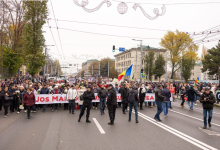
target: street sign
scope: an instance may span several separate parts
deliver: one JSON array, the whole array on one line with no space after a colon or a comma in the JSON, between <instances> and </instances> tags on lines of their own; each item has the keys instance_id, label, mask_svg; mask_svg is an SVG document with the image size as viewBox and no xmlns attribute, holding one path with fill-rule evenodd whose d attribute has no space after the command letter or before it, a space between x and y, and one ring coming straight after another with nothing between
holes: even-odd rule
<instances>
[{"instance_id":1,"label":"street sign","mask_svg":"<svg viewBox=\"0 0 220 150\"><path fill-rule=\"evenodd\" d=\"M124 52L125 50L125 48L119 47L119 52Z\"/></svg>"}]
</instances>

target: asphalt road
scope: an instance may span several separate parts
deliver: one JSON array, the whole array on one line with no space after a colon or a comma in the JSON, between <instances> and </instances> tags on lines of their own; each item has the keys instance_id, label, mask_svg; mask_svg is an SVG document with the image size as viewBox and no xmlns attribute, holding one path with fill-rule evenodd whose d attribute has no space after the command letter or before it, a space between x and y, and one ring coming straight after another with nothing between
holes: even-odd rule
<instances>
[{"instance_id":1,"label":"asphalt road","mask_svg":"<svg viewBox=\"0 0 220 150\"><path fill-rule=\"evenodd\" d=\"M116 111L116 118L114 127L106 124L110 121L106 110L106 115L100 115L99 110L92 109L90 117L91 125L85 122L85 117L84 115L80 123L77 122L79 114L79 110L76 110L74 116L73 114L69 114L67 110L63 110L63 107L60 107L57 112L51 112L51 108L48 108L45 114L39 110L35 113L31 114L32 118L28 120L25 112L17 113L9 114L7 118L4 118L3 112L0 112L0 150L89 150L132 150L136 149L145 150L147 149L152 150L164 149L162 150L175 150L220 149L220 107L215 107L213 114L212 127L205 130L202 129L203 125L203 121L202 108L201 104L196 105L193 111L189 110L187 103L185 103L185 108L180 107L180 101L177 101L172 103L173 110L169 110L168 117L164 117L163 112L161 115L162 123L156 122L153 118L156 112L156 107L152 108L145 107L141 112L139 109L139 123L135 124L135 116L133 112L132 117L132 121L128 123L128 113L124 115L119 107Z\"/></svg>"}]
</instances>

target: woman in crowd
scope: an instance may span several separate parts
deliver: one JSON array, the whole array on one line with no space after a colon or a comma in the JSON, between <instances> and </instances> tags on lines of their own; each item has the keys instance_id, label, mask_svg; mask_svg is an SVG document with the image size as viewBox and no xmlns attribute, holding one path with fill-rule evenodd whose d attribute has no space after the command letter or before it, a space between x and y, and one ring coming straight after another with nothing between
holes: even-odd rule
<instances>
[{"instance_id":1,"label":"woman in crowd","mask_svg":"<svg viewBox=\"0 0 220 150\"><path fill-rule=\"evenodd\" d=\"M138 91L140 103L140 110L143 110L143 105L145 97L146 89L144 84L139 86L141 87L138 89Z\"/></svg>"},{"instance_id":2,"label":"woman in crowd","mask_svg":"<svg viewBox=\"0 0 220 150\"><path fill-rule=\"evenodd\" d=\"M4 116L6 119L8 112L8 108L12 102L13 98L13 94L8 91L8 87L5 87L4 91L2 92L1 93L1 97L5 96L4 97L3 102L4 109L5 111Z\"/></svg>"},{"instance_id":3,"label":"woman in crowd","mask_svg":"<svg viewBox=\"0 0 220 150\"><path fill-rule=\"evenodd\" d=\"M180 106L183 107L185 107L184 104L186 96L183 94L187 91L185 91L185 87L183 85L182 88L180 92L180 96L182 100L182 102Z\"/></svg>"},{"instance_id":4,"label":"woman in crowd","mask_svg":"<svg viewBox=\"0 0 220 150\"><path fill-rule=\"evenodd\" d=\"M27 91L24 96L22 104L24 105L25 104L27 108L27 112L28 110L27 115L28 119L32 118L31 117L30 114L31 108L35 103L35 96L33 92L32 93L32 88L28 88Z\"/></svg>"}]
</instances>

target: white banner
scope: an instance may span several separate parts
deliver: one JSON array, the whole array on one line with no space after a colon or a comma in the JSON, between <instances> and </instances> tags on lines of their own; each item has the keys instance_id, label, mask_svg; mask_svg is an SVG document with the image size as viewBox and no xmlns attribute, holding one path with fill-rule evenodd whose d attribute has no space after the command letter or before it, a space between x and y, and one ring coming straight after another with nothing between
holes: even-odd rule
<instances>
[{"instance_id":1,"label":"white banner","mask_svg":"<svg viewBox=\"0 0 220 150\"><path fill-rule=\"evenodd\" d=\"M46 104L61 103L68 103L68 101L66 99L66 94L56 94L52 95L42 94L41 95L37 95L35 96L36 98L36 104ZM155 94L153 93L146 93L145 100L145 102L150 102L155 101ZM93 94L95 95L95 99L91 101L94 102L99 102L99 98L97 93ZM121 94L117 94L117 102L121 102ZM78 98L76 98L75 103L78 103ZM172 102L172 97L171 100Z\"/></svg>"}]
</instances>

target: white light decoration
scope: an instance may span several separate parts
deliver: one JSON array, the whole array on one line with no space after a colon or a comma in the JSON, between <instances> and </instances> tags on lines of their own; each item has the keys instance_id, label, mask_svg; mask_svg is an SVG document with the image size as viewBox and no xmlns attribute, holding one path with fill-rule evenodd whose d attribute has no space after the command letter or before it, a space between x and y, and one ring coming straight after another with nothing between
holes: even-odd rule
<instances>
[{"instance_id":1,"label":"white light decoration","mask_svg":"<svg viewBox=\"0 0 220 150\"><path fill-rule=\"evenodd\" d=\"M88 0L82 0L81 4L78 3L78 0L73 0L76 5L83 8L84 10L90 13L96 11L101 8L102 5L106 3L108 8L109 7L111 6L111 2L107 0L105 0L102 2L96 7L92 9L89 9L85 7L89 4Z\"/></svg>"},{"instance_id":2,"label":"white light decoration","mask_svg":"<svg viewBox=\"0 0 220 150\"><path fill-rule=\"evenodd\" d=\"M102 7L102 5L106 3L108 8L109 7L111 6L111 2L109 0L105 0L101 2L98 6L92 9L89 9L85 7L89 4L89 1L87 0L82 0L80 5L80 3L78 3L78 0L73 0L73 1L77 6L82 7L85 11L90 12L88 13L94 12L98 10ZM163 4L162 8L161 6L162 11L163 12L159 13L159 9L158 8L154 8L153 11L155 15L154 17L153 15L153 17L147 14L140 4L136 3L134 3L133 8L135 10L137 10L137 8L140 8L142 12L145 16L151 20L157 19L159 16L163 16L166 12L166 8L164 4ZM124 14L128 11L128 7L126 3L124 2L120 2L118 5L117 9L120 14Z\"/></svg>"},{"instance_id":3,"label":"white light decoration","mask_svg":"<svg viewBox=\"0 0 220 150\"><path fill-rule=\"evenodd\" d=\"M142 7L138 4L137 3L135 4L134 5L133 7L135 11L137 8L138 7L139 7L144 15L151 20L153 20L157 18L158 18L158 16L163 16L165 14L166 10L166 8L164 4L161 8L162 9L162 13L160 15L159 13L159 9L158 8L154 8L153 11L156 15L156 16L152 17L146 13Z\"/></svg>"},{"instance_id":4,"label":"white light decoration","mask_svg":"<svg viewBox=\"0 0 220 150\"><path fill-rule=\"evenodd\" d=\"M127 12L128 8L127 4L123 2L119 3L119 4L117 8L119 13L121 14L125 14Z\"/></svg>"}]
</instances>

